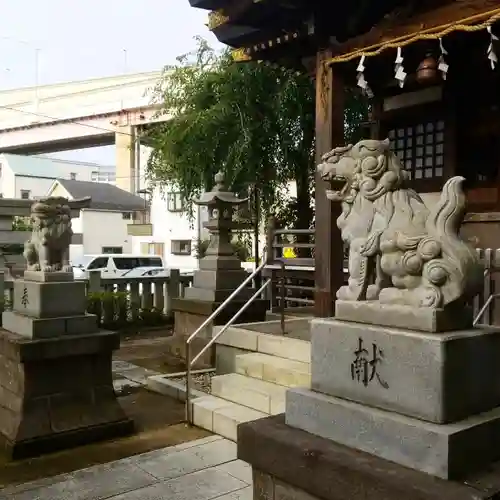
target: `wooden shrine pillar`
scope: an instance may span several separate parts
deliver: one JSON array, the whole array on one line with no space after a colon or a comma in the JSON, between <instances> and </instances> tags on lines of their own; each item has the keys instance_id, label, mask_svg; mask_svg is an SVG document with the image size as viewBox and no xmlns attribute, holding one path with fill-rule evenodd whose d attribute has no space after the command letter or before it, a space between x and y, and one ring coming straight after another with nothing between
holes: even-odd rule
<instances>
[{"instance_id":1,"label":"wooden shrine pillar","mask_svg":"<svg viewBox=\"0 0 500 500\"><path fill-rule=\"evenodd\" d=\"M316 317L330 317L334 315L334 304L336 291L343 283L343 245L336 222L341 210L340 204L332 203L326 197L326 191L330 186L316 174L315 201L315 302L314 308ZM321 156L335 147L344 145L344 90L343 83L333 67L324 66L324 61L331 56L331 51L327 50L318 53L316 65L316 164L320 164Z\"/></svg>"}]
</instances>

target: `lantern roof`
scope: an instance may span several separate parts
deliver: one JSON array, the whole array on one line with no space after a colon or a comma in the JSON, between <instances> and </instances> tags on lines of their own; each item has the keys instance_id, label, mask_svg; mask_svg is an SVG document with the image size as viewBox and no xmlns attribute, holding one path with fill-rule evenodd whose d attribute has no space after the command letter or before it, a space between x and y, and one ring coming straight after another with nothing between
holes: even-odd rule
<instances>
[{"instance_id":1,"label":"lantern roof","mask_svg":"<svg viewBox=\"0 0 500 500\"><path fill-rule=\"evenodd\" d=\"M216 204L218 201L232 205L239 205L247 202L249 198L240 198L232 192L226 190L224 175L220 170L215 176L215 185L212 190L213 191L203 193L198 199L194 199L193 201L196 205L207 206Z\"/></svg>"}]
</instances>

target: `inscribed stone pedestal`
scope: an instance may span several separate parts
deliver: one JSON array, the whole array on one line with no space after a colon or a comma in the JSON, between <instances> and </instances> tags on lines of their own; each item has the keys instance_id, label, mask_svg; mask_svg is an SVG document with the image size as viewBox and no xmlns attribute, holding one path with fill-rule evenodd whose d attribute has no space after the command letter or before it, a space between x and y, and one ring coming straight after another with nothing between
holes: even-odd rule
<instances>
[{"instance_id":1,"label":"inscribed stone pedestal","mask_svg":"<svg viewBox=\"0 0 500 500\"><path fill-rule=\"evenodd\" d=\"M437 423L452 422L481 412L490 410L500 405L500 328L472 329L436 334L328 319L314 319L311 324L312 341L311 348L311 388L316 391Z\"/></svg>"}]
</instances>

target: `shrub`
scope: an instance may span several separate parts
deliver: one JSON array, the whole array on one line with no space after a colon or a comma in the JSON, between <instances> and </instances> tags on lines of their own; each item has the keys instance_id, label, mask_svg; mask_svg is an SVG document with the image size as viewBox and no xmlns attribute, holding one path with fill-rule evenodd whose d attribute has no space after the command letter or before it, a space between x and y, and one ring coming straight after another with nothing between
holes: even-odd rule
<instances>
[{"instance_id":1,"label":"shrub","mask_svg":"<svg viewBox=\"0 0 500 500\"><path fill-rule=\"evenodd\" d=\"M168 320L161 310L155 308L147 309L138 307L135 319L129 292L119 292L101 291L89 293L87 297L87 313L94 314L98 317L99 325L107 329L122 329L129 326L157 326L168 323Z\"/></svg>"},{"instance_id":2,"label":"shrub","mask_svg":"<svg viewBox=\"0 0 500 500\"><path fill-rule=\"evenodd\" d=\"M242 262L246 262L250 257L250 249L248 244L242 241L238 240L232 240L232 246L236 255ZM209 245L209 239L205 239L203 240L198 240L198 241L195 247L195 253L197 258L199 259L203 258L206 254L207 249Z\"/></svg>"}]
</instances>

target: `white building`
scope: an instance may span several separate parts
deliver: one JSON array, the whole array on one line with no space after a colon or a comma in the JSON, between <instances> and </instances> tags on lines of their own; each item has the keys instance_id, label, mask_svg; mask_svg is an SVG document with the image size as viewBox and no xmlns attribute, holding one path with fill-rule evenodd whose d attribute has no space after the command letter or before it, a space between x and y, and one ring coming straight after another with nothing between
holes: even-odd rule
<instances>
[{"instance_id":1,"label":"white building","mask_svg":"<svg viewBox=\"0 0 500 500\"><path fill-rule=\"evenodd\" d=\"M30 156L10 154L0 154L0 196L7 198L33 199L46 196L55 179L64 179L81 181L104 182L115 184L115 167L83 162L70 161L40 156Z\"/></svg>"},{"instance_id":2,"label":"white building","mask_svg":"<svg viewBox=\"0 0 500 500\"><path fill-rule=\"evenodd\" d=\"M203 208L195 212L194 221L190 222L189 218L185 210L180 193L175 190L167 190L163 192L156 188L151 194L149 235L133 237L133 253L149 254L162 256L167 267L188 271L197 268L196 246L199 238L203 239L208 237L208 231L202 226L208 219L207 209Z\"/></svg>"},{"instance_id":3,"label":"white building","mask_svg":"<svg viewBox=\"0 0 500 500\"><path fill-rule=\"evenodd\" d=\"M52 183L51 188L45 194L49 196L61 196L71 200L91 196L91 207L87 209L82 209L78 218L72 219L73 232L82 234L82 245L70 245L70 259L74 260L83 255L88 255L106 253L133 253L133 237L129 235L128 226L133 223L134 214L145 211L147 207L144 199L121 189L111 184L86 181L59 179Z\"/></svg>"},{"instance_id":4,"label":"white building","mask_svg":"<svg viewBox=\"0 0 500 500\"><path fill-rule=\"evenodd\" d=\"M180 193L174 188L162 190L154 189L150 195L151 199L150 208L150 222L147 235L137 236L133 238L133 253L157 255L163 256L166 266L183 270L192 270L198 267L196 247L199 240L209 239L208 231L204 227L204 223L208 221L208 213L205 207L195 208L194 219L191 223L185 210ZM287 187L283 189L282 196L296 197L296 187L295 182L290 182ZM266 244L265 223L263 220L262 232L259 239L260 251L262 252Z\"/></svg>"}]
</instances>

